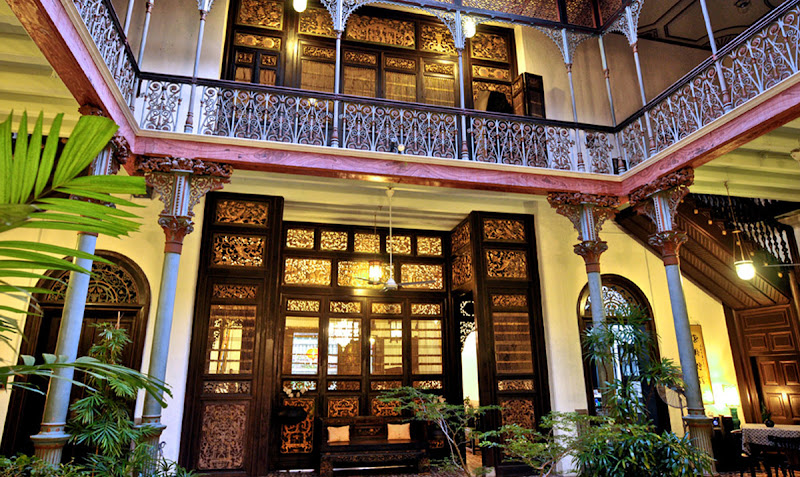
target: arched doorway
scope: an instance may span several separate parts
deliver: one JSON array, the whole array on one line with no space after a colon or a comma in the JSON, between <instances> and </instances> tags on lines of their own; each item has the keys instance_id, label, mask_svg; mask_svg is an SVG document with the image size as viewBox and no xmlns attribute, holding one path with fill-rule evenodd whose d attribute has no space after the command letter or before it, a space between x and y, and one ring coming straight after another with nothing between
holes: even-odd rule
<instances>
[{"instance_id":1,"label":"arched doorway","mask_svg":"<svg viewBox=\"0 0 800 477\"><path fill-rule=\"evenodd\" d=\"M90 281L79 347L78 356L86 355L97 338L95 325L104 322L116 322L119 318L119 326L128 330L131 343L123 353L122 364L133 369L139 369L141 365L145 333L150 301L150 288L144 273L132 260L118 253L98 250L95 254L106 259L112 263L95 262L92 267L93 276ZM61 281L41 281L37 286L50 289L55 293L36 296L42 310L42 316L29 316L24 327L25 339L20 346L20 353L36 356L39 361L43 353L51 353L55 350L70 272L52 271L47 275L57 277ZM39 431L45 398L42 394L16 389L11 395L0 452L7 456L19 453L33 454L33 445L29 437ZM31 379L42 390L46 389L48 381Z\"/></svg>"},{"instance_id":2,"label":"arched doorway","mask_svg":"<svg viewBox=\"0 0 800 477\"><path fill-rule=\"evenodd\" d=\"M617 311L631 306L639 308L644 311L649 319L645 325L648 332L653 338L653 349L651 355L641 359L659 359L658 343L654 325L652 309L643 292L631 281L621 276L609 274L605 274L601 277L605 312L609 320L613 320ZM646 402L648 413L654 425L660 430L670 430L669 415L667 406L646 384L640 383L640 392L642 400ZM593 363L584 358L584 369L587 397L590 414L596 415L601 399L601 394L596 367ZM582 341L585 331L592 327L591 301L587 284L580 293L578 304L578 315L579 325ZM622 376L613 376L619 378Z\"/></svg>"}]
</instances>

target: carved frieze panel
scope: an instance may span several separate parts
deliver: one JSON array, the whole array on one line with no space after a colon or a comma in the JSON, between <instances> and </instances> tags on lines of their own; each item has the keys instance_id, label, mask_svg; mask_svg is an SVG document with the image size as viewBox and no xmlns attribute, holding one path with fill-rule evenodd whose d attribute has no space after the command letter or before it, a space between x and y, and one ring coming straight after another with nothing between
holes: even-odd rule
<instances>
[{"instance_id":1,"label":"carved frieze panel","mask_svg":"<svg viewBox=\"0 0 800 477\"><path fill-rule=\"evenodd\" d=\"M314 229L302 229L296 228L287 230L286 243L286 248L305 249L313 249L314 245Z\"/></svg>"},{"instance_id":2,"label":"carved frieze panel","mask_svg":"<svg viewBox=\"0 0 800 477\"><path fill-rule=\"evenodd\" d=\"M555 22L559 21L558 0L463 0L462 4L468 7L508 13L527 17L538 18Z\"/></svg>"},{"instance_id":3,"label":"carved frieze panel","mask_svg":"<svg viewBox=\"0 0 800 477\"><path fill-rule=\"evenodd\" d=\"M344 57L345 61L349 63L355 63L367 65L377 65L377 56L373 54L364 52L356 51L344 51Z\"/></svg>"},{"instance_id":4,"label":"carved frieze panel","mask_svg":"<svg viewBox=\"0 0 800 477\"><path fill-rule=\"evenodd\" d=\"M308 57L327 59L331 60L335 60L336 51L332 48L328 48L315 46L305 45L302 51L303 56Z\"/></svg>"},{"instance_id":5,"label":"carved frieze panel","mask_svg":"<svg viewBox=\"0 0 800 477\"><path fill-rule=\"evenodd\" d=\"M436 53L441 53L455 56L457 52L454 41L450 32L444 25L420 23L420 47L422 50Z\"/></svg>"},{"instance_id":6,"label":"carved frieze panel","mask_svg":"<svg viewBox=\"0 0 800 477\"><path fill-rule=\"evenodd\" d=\"M490 240L516 242L525 242L526 238L525 233L524 223L518 220L504 219L484 219L483 225L484 231L484 240Z\"/></svg>"},{"instance_id":7,"label":"carved frieze panel","mask_svg":"<svg viewBox=\"0 0 800 477\"><path fill-rule=\"evenodd\" d=\"M413 381L412 385L415 388L426 390L439 390L443 389L443 384L441 380L422 380L420 381Z\"/></svg>"},{"instance_id":8,"label":"carved frieze panel","mask_svg":"<svg viewBox=\"0 0 800 477\"><path fill-rule=\"evenodd\" d=\"M371 303L371 314L402 314L402 303Z\"/></svg>"},{"instance_id":9,"label":"carved frieze panel","mask_svg":"<svg viewBox=\"0 0 800 477\"><path fill-rule=\"evenodd\" d=\"M361 314L361 302L355 301L330 301L330 311L334 313Z\"/></svg>"},{"instance_id":10,"label":"carved frieze panel","mask_svg":"<svg viewBox=\"0 0 800 477\"><path fill-rule=\"evenodd\" d=\"M505 37L491 33L479 32L471 40L471 52L472 58L503 62L509 62L508 51L508 45Z\"/></svg>"},{"instance_id":11,"label":"carved frieze panel","mask_svg":"<svg viewBox=\"0 0 800 477\"><path fill-rule=\"evenodd\" d=\"M249 394L251 391L251 383L248 381L205 381L203 384L203 394Z\"/></svg>"},{"instance_id":12,"label":"carved frieze panel","mask_svg":"<svg viewBox=\"0 0 800 477\"><path fill-rule=\"evenodd\" d=\"M406 285L405 288L421 288L435 290L439 290L443 288L443 269L442 265L436 264L401 264L401 281L405 283L424 282L429 281L432 283L421 283L410 285Z\"/></svg>"},{"instance_id":13,"label":"carved frieze panel","mask_svg":"<svg viewBox=\"0 0 800 477\"><path fill-rule=\"evenodd\" d=\"M333 27L333 23L329 13L325 8L307 8L300 16L298 32L302 34L334 38L336 37Z\"/></svg>"},{"instance_id":14,"label":"carved frieze panel","mask_svg":"<svg viewBox=\"0 0 800 477\"><path fill-rule=\"evenodd\" d=\"M383 391L392 389L396 389L402 387L402 381L392 381L380 380L378 381L371 381L370 386L371 390L376 391Z\"/></svg>"},{"instance_id":15,"label":"carved frieze panel","mask_svg":"<svg viewBox=\"0 0 800 477\"><path fill-rule=\"evenodd\" d=\"M294 258L285 258L284 283L288 285L314 285L329 286L331 283L331 274L332 266L330 260L322 259Z\"/></svg>"},{"instance_id":16,"label":"carved frieze panel","mask_svg":"<svg viewBox=\"0 0 800 477\"><path fill-rule=\"evenodd\" d=\"M455 76L455 65L452 63L426 62L424 64L424 69L425 73L438 74L450 76Z\"/></svg>"},{"instance_id":17,"label":"carved frieze panel","mask_svg":"<svg viewBox=\"0 0 800 477\"><path fill-rule=\"evenodd\" d=\"M498 391L533 391L534 387L532 379L510 379L506 380L498 380Z\"/></svg>"},{"instance_id":18,"label":"carved frieze panel","mask_svg":"<svg viewBox=\"0 0 800 477\"><path fill-rule=\"evenodd\" d=\"M452 250L455 251L469 244L471 239L471 235L470 231L469 222L464 222L455 229L452 234L451 238L452 246Z\"/></svg>"},{"instance_id":19,"label":"carved frieze panel","mask_svg":"<svg viewBox=\"0 0 800 477\"><path fill-rule=\"evenodd\" d=\"M251 236L223 235L214 235L212 247L212 264L216 265L240 267L261 267L263 264L263 258L265 243L263 238Z\"/></svg>"},{"instance_id":20,"label":"carved frieze panel","mask_svg":"<svg viewBox=\"0 0 800 477\"><path fill-rule=\"evenodd\" d=\"M320 308L320 300L310 300L292 299L288 299L286 307L287 311L296 312L319 312Z\"/></svg>"},{"instance_id":21,"label":"carved frieze panel","mask_svg":"<svg viewBox=\"0 0 800 477\"><path fill-rule=\"evenodd\" d=\"M456 255L453 260L452 269L452 281L454 286L460 286L472 280L473 276L473 270L471 256L468 252L462 254Z\"/></svg>"},{"instance_id":22,"label":"carved frieze panel","mask_svg":"<svg viewBox=\"0 0 800 477\"><path fill-rule=\"evenodd\" d=\"M516 398L505 398L499 400L499 404L502 408L501 412L503 425L511 424L515 424L528 429L534 429L536 426L536 415L534 403L532 399Z\"/></svg>"},{"instance_id":23,"label":"carved frieze panel","mask_svg":"<svg viewBox=\"0 0 800 477\"><path fill-rule=\"evenodd\" d=\"M238 66L240 64L245 65L252 65L255 57L254 53L251 52L237 51L235 61Z\"/></svg>"},{"instance_id":24,"label":"carved frieze panel","mask_svg":"<svg viewBox=\"0 0 800 477\"><path fill-rule=\"evenodd\" d=\"M345 38L349 40L366 42L411 49L416 47L414 22L367 16L357 15L353 14L348 18Z\"/></svg>"},{"instance_id":25,"label":"carved frieze panel","mask_svg":"<svg viewBox=\"0 0 800 477\"><path fill-rule=\"evenodd\" d=\"M276 66L277 64L277 57L273 55L263 55L261 56L260 65L263 66Z\"/></svg>"},{"instance_id":26,"label":"carved frieze panel","mask_svg":"<svg viewBox=\"0 0 800 477\"><path fill-rule=\"evenodd\" d=\"M476 65L472 65L472 73L473 77L478 78L499 80L506 81L510 81L511 77L510 70L505 68L501 68Z\"/></svg>"},{"instance_id":27,"label":"carved frieze panel","mask_svg":"<svg viewBox=\"0 0 800 477\"><path fill-rule=\"evenodd\" d=\"M380 253L380 237L378 234L358 233L354 233L354 251L362 253Z\"/></svg>"},{"instance_id":28,"label":"carved frieze panel","mask_svg":"<svg viewBox=\"0 0 800 477\"><path fill-rule=\"evenodd\" d=\"M237 17L236 24L278 30L283 30L284 3L280 2L265 0L241 0Z\"/></svg>"},{"instance_id":29,"label":"carved frieze panel","mask_svg":"<svg viewBox=\"0 0 800 477\"><path fill-rule=\"evenodd\" d=\"M339 261L338 266L337 285L344 287L375 288L383 287L381 285L372 285L365 281L369 276L369 261ZM388 263L382 263L382 274L381 281L384 282L390 277L390 269Z\"/></svg>"},{"instance_id":30,"label":"carved frieze panel","mask_svg":"<svg viewBox=\"0 0 800 477\"><path fill-rule=\"evenodd\" d=\"M228 402L224 403L208 403L204 405L202 410L201 433L197 463L197 469L202 470L237 469L243 468L245 452L244 448L249 404L245 402Z\"/></svg>"},{"instance_id":31,"label":"carved frieze panel","mask_svg":"<svg viewBox=\"0 0 800 477\"><path fill-rule=\"evenodd\" d=\"M412 303L411 306L411 314L414 315L437 316L441 315L442 311L441 304L433 303Z\"/></svg>"},{"instance_id":32,"label":"carved frieze panel","mask_svg":"<svg viewBox=\"0 0 800 477\"><path fill-rule=\"evenodd\" d=\"M322 230L321 232L320 245L320 249L324 251L347 251L347 242L348 236L347 232L333 231Z\"/></svg>"},{"instance_id":33,"label":"carved frieze panel","mask_svg":"<svg viewBox=\"0 0 800 477\"><path fill-rule=\"evenodd\" d=\"M312 398L294 398L292 399L283 399L283 406L289 406L300 407L306 411L307 415L306 419L297 424L289 426L285 425L281 426L281 438L280 453L285 454L312 453L313 447L314 399Z\"/></svg>"},{"instance_id":34,"label":"carved frieze panel","mask_svg":"<svg viewBox=\"0 0 800 477\"><path fill-rule=\"evenodd\" d=\"M359 397L337 397L335 398L329 398L327 402L327 407L328 417L332 418L337 417L354 417L359 415Z\"/></svg>"},{"instance_id":35,"label":"carved frieze panel","mask_svg":"<svg viewBox=\"0 0 800 477\"><path fill-rule=\"evenodd\" d=\"M489 278L512 279L527 279L527 256L525 251L514 250L490 249L486 251L486 265L487 275Z\"/></svg>"},{"instance_id":36,"label":"carved frieze panel","mask_svg":"<svg viewBox=\"0 0 800 477\"><path fill-rule=\"evenodd\" d=\"M360 381L352 381L336 380L328 381L328 391L360 391L361 387Z\"/></svg>"},{"instance_id":37,"label":"carved frieze panel","mask_svg":"<svg viewBox=\"0 0 800 477\"><path fill-rule=\"evenodd\" d=\"M374 397L371 400L371 404L370 408L372 416L387 417L397 416L401 414L399 410L400 402L398 401L393 401L383 402L380 398Z\"/></svg>"},{"instance_id":38,"label":"carved frieze panel","mask_svg":"<svg viewBox=\"0 0 800 477\"><path fill-rule=\"evenodd\" d=\"M391 237L391 241L387 236L387 253L390 251L395 254L405 255L409 255L412 253L411 242L411 236L396 236Z\"/></svg>"},{"instance_id":39,"label":"carved frieze panel","mask_svg":"<svg viewBox=\"0 0 800 477\"><path fill-rule=\"evenodd\" d=\"M227 299L255 299L258 286L230 284L214 284L212 288L212 295L214 298Z\"/></svg>"},{"instance_id":40,"label":"carved frieze panel","mask_svg":"<svg viewBox=\"0 0 800 477\"><path fill-rule=\"evenodd\" d=\"M268 224L268 203L262 202L235 200L229 200L227 199L218 201L216 206L215 221L218 223L261 226L266 227Z\"/></svg>"},{"instance_id":41,"label":"carved frieze panel","mask_svg":"<svg viewBox=\"0 0 800 477\"><path fill-rule=\"evenodd\" d=\"M385 66L389 68L403 69L409 71L416 71L416 60L407 58L389 57L388 55L385 59Z\"/></svg>"},{"instance_id":42,"label":"carved frieze panel","mask_svg":"<svg viewBox=\"0 0 800 477\"><path fill-rule=\"evenodd\" d=\"M241 32L235 32L234 37L234 44L237 46L241 46L260 49L271 50L281 50L282 39L280 38Z\"/></svg>"},{"instance_id":43,"label":"carved frieze panel","mask_svg":"<svg viewBox=\"0 0 800 477\"><path fill-rule=\"evenodd\" d=\"M492 305L495 308L501 309L516 308L523 308L527 309L527 295L515 295L497 294L495 295L491 295Z\"/></svg>"},{"instance_id":44,"label":"carved frieze panel","mask_svg":"<svg viewBox=\"0 0 800 477\"><path fill-rule=\"evenodd\" d=\"M417 236L417 255L424 256L442 256L442 241L440 237L431 237Z\"/></svg>"}]
</instances>

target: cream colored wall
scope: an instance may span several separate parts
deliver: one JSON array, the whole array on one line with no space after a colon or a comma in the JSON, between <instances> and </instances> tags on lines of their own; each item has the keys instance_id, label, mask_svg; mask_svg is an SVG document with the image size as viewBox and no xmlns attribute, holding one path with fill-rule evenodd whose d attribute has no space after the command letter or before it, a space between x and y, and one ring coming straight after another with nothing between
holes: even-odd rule
<instances>
[{"instance_id":1,"label":"cream colored wall","mask_svg":"<svg viewBox=\"0 0 800 477\"><path fill-rule=\"evenodd\" d=\"M518 71L534 73L543 76L546 110L548 119L572 121L572 111L568 78L562 55L555 43L541 32L531 27L515 26L515 35ZM579 123L611 125L610 109L603 71L598 40L593 38L582 42L575 50L572 69ZM711 55L708 51L641 39L638 43L647 100L652 99L701 62ZM632 50L625 37L617 34L608 34L604 38L617 122L621 122L642 107Z\"/></svg>"},{"instance_id":2,"label":"cream colored wall","mask_svg":"<svg viewBox=\"0 0 800 477\"><path fill-rule=\"evenodd\" d=\"M192 76L199 24L199 14L196 1L165 1L154 1L144 58L140 67L143 71L177 75ZM199 77L204 78L219 79L220 75L229 2L225 0L216 0L207 16L199 66ZM134 55L138 58L145 14L145 0L130 0L135 2L128 38ZM128 0L112 0L120 22L124 25Z\"/></svg>"},{"instance_id":3,"label":"cream colored wall","mask_svg":"<svg viewBox=\"0 0 800 477\"><path fill-rule=\"evenodd\" d=\"M420 214L433 213L425 223L427 228L449 229L471 210L500 211L535 215L551 402L554 410L568 411L587 407L582 370L581 352L576 311L578 296L586 281L583 260L571 251L577 235L568 220L556 214L542 197L451 189L437 189L400 185L395 196L400 227L413 227L414 211ZM309 220L309 212L322 220L325 214L342 213L340 222L351 220L344 217L357 217L360 210L369 212L369 223L383 193L382 184L238 172L226 190L233 192L278 195L286 198L285 216L290 220ZM173 396L163 414L163 421L167 426L162 438L167 444L164 450L166 458L177 459L178 455L198 267L204 202L195 207L195 231L186 238L180 268L166 379L172 388ZM678 360L666 282L661 260L611 223L606 223L601 236L609 242L609 249L602 257L603 272L625 276L640 287L652 305L662 356ZM147 206L137 212L144 218L141 230L129 238L119 240L100 237L98 248L116 251L136 260L151 284L152 301L142 370L147 370L152 328L158 298L164 237L156 221L161 208L160 201L136 200ZM687 280L684 284L691 321L703 325L712 381L718 390L722 385L737 385L722 306L719 302ZM73 246L76 236L70 233L29 231L18 236ZM8 399L7 392L0 395L0 424L4 423ZM308 203L332 204L328 209L308 209ZM708 407L711 414L725 412L724 406ZM680 420L675 415L672 421L675 431L680 432ZM140 400L136 415L142 414ZM362 224L362 218L351 219Z\"/></svg>"}]
</instances>

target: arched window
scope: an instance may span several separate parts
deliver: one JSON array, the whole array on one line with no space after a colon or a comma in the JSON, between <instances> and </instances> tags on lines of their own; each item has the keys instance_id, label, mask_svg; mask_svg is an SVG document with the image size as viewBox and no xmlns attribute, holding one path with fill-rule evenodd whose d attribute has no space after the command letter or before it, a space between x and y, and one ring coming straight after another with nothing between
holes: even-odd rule
<instances>
[{"instance_id":1,"label":"arched window","mask_svg":"<svg viewBox=\"0 0 800 477\"><path fill-rule=\"evenodd\" d=\"M609 320L613 320L615 315L620 311L631 306L641 308L649 318L646 324L647 331L654 337L653 341L654 349L652 354L657 360L659 355L658 346L652 319L653 314L649 303L641 290L632 281L617 275L605 274L601 277L605 313ZM668 413L665 404L645 385L639 384L641 397L646 403L650 415L655 425L660 429L669 429ZM594 415L601 403L602 397L596 367L588 360L584 358L584 370L587 395L590 413ZM587 284L581 292L578 304L578 317L582 342L585 332L592 327L591 300ZM615 374L614 379L623 377L615 375L622 372L618 369L614 369Z\"/></svg>"}]
</instances>

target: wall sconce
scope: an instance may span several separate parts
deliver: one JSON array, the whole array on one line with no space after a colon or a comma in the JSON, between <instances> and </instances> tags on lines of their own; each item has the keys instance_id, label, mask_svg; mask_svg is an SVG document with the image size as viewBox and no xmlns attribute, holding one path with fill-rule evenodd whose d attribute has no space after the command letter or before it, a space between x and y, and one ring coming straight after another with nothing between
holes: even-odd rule
<instances>
[{"instance_id":1,"label":"wall sconce","mask_svg":"<svg viewBox=\"0 0 800 477\"><path fill-rule=\"evenodd\" d=\"M369 283L373 285L380 284L382 279L383 270L382 269L382 264L380 260L369 260L369 269L368 273Z\"/></svg>"},{"instance_id":2,"label":"wall sconce","mask_svg":"<svg viewBox=\"0 0 800 477\"><path fill-rule=\"evenodd\" d=\"M293 0L293 7L295 11L300 13L305 11L307 7L308 1L306 0Z\"/></svg>"},{"instance_id":3,"label":"wall sconce","mask_svg":"<svg viewBox=\"0 0 800 477\"><path fill-rule=\"evenodd\" d=\"M475 36L476 32L476 28L477 26L475 21L472 17L468 16L464 16L462 20L463 33L465 38L471 38Z\"/></svg>"}]
</instances>

